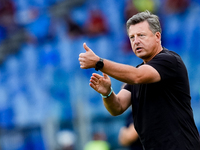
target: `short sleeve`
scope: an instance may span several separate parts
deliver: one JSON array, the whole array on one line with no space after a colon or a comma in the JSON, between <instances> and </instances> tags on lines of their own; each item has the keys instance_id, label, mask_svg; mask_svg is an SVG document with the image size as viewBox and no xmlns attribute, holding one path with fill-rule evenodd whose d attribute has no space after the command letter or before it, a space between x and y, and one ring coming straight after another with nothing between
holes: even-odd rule
<instances>
[{"instance_id":1,"label":"short sleeve","mask_svg":"<svg viewBox=\"0 0 200 150\"><path fill-rule=\"evenodd\" d=\"M174 78L177 76L177 70L178 72L177 63L177 58L174 56L175 55L167 51L164 51L155 56L152 60L147 63L147 64L151 66L157 70L161 77L161 80L166 80Z\"/></svg>"}]
</instances>

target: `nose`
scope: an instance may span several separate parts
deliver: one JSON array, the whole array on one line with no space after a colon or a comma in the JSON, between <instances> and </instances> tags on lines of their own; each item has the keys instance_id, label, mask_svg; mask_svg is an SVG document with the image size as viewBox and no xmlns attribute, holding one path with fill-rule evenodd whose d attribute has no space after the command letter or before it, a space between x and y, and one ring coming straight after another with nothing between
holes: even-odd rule
<instances>
[{"instance_id":1,"label":"nose","mask_svg":"<svg viewBox=\"0 0 200 150\"><path fill-rule=\"evenodd\" d=\"M139 36L138 38L136 35L134 42L137 46L140 42Z\"/></svg>"}]
</instances>

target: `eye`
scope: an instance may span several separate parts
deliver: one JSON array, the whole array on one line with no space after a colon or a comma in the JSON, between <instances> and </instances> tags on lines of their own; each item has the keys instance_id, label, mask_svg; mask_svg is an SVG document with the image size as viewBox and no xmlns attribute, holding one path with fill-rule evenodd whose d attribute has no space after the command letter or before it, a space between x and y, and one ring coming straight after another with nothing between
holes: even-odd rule
<instances>
[{"instance_id":1,"label":"eye","mask_svg":"<svg viewBox=\"0 0 200 150\"><path fill-rule=\"evenodd\" d=\"M144 39L146 35L144 34L140 34L139 36L142 40L143 37Z\"/></svg>"}]
</instances>

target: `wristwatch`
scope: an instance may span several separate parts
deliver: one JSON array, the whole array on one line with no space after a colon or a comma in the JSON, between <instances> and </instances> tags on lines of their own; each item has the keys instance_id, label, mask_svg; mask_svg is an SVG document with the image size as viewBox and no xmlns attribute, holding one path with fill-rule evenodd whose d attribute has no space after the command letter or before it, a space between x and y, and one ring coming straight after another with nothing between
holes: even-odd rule
<instances>
[{"instance_id":1,"label":"wristwatch","mask_svg":"<svg viewBox=\"0 0 200 150\"><path fill-rule=\"evenodd\" d=\"M100 60L96 63L95 70L97 71L103 68L104 65L103 60L101 57Z\"/></svg>"}]
</instances>

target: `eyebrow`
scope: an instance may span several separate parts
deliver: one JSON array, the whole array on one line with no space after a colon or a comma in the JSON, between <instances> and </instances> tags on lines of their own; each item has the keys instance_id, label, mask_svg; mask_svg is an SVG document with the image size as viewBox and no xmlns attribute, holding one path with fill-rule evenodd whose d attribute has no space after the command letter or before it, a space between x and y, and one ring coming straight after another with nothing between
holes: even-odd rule
<instances>
[{"instance_id":1,"label":"eyebrow","mask_svg":"<svg viewBox=\"0 0 200 150\"><path fill-rule=\"evenodd\" d=\"M143 31L136 33L137 36L139 34L147 34ZM136 34L129 34L129 38L131 36L134 36Z\"/></svg>"}]
</instances>

